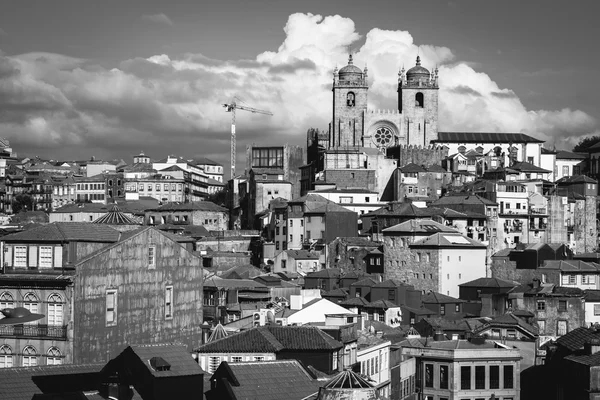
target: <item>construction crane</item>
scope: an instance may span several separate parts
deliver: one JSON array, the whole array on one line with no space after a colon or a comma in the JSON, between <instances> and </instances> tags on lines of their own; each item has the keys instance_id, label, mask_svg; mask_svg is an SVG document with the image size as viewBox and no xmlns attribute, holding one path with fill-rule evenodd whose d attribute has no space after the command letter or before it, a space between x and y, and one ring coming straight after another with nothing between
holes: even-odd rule
<instances>
[{"instance_id":1,"label":"construction crane","mask_svg":"<svg viewBox=\"0 0 600 400\"><path fill-rule=\"evenodd\" d=\"M236 132L235 128L236 118L236 109L248 111L254 113L269 115L273 115L270 111L262 110L237 104L236 100L240 100L235 96L231 103L227 104L223 104L227 112L232 112L231 133L231 180L235 177L236 151Z\"/></svg>"}]
</instances>

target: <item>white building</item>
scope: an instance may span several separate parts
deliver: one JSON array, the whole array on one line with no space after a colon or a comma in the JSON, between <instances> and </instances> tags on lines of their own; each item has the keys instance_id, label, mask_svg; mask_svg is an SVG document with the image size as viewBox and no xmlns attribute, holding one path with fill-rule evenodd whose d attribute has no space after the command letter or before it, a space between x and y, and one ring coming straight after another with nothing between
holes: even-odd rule
<instances>
[{"instance_id":1,"label":"white building","mask_svg":"<svg viewBox=\"0 0 600 400\"><path fill-rule=\"evenodd\" d=\"M379 394L383 396L389 396L391 390L390 357L390 350L391 342L375 338L369 338L365 341L363 337L359 337L358 341L357 362L360 363L360 373L364 376L379 390Z\"/></svg>"}]
</instances>

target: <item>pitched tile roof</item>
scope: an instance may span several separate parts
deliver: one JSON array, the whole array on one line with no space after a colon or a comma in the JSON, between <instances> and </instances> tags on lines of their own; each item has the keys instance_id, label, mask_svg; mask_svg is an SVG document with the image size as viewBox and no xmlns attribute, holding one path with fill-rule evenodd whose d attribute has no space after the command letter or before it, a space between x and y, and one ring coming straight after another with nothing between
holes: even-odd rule
<instances>
[{"instance_id":1,"label":"pitched tile roof","mask_svg":"<svg viewBox=\"0 0 600 400\"><path fill-rule=\"evenodd\" d=\"M201 346L194 350L200 353L226 353L230 352L243 353L277 353L283 350L302 351L333 351L343 347L342 343L337 341L326 333L316 327L306 326L264 326L253 328Z\"/></svg>"},{"instance_id":2,"label":"pitched tile roof","mask_svg":"<svg viewBox=\"0 0 600 400\"><path fill-rule=\"evenodd\" d=\"M340 269L334 268L329 268L318 271L312 272L308 274L307 274L305 278L339 278L341 274L341 273Z\"/></svg>"},{"instance_id":3,"label":"pitched tile roof","mask_svg":"<svg viewBox=\"0 0 600 400\"><path fill-rule=\"evenodd\" d=\"M435 143L542 143L545 142L522 133L508 133L486 132L438 132L438 139L431 141Z\"/></svg>"},{"instance_id":4,"label":"pitched tile roof","mask_svg":"<svg viewBox=\"0 0 600 400\"><path fill-rule=\"evenodd\" d=\"M371 278L365 278L356 282L353 282L350 286L358 287L362 287L366 286L371 287L375 286L377 283Z\"/></svg>"},{"instance_id":5,"label":"pitched tile roof","mask_svg":"<svg viewBox=\"0 0 600 400\"><path fill-rule=\"evenodd\" d=\"M414 163L410 163L398 168L402 173L412 173L427 172L426 169L421 166Z\"/></svg>"},{"instance_id":6,"label":"pitched tile roof","mask_svg":"<svg viewBox=\"0 0 600 400\"><path fill-rule=\"evenodd\" d=\"M496 278L483 278L483 277L458 285L464 287L482 287L505 288L513 288L518 286L518 283L513 282Z\"/></svg>"},{"instance_id":7,"label":"pitched tile roof","mask_svg":"<svg viewBox=\"0 0 600 400\"><path fill-rule=\"evenodd\" d=\"M148 345L131 345L130 348L133 352L148 369L151 374L156 377L168 377L179 376L198 375L203 374L201 367L193 358L184 345L180 344L150 344ZM157 371L150 365L150 360L155 357L160 357L170 365L169 370Z\"/></svg>"},{"instance_id":8,"label":"pitched tile roof","mask_svg":"<svg viewBox=\"0 0 600 400\"><path fill-rule=\"evenodd\" d=\"M519 162L514 164L510 168L517 171L525 173L531 172L536 173L550 173L551 171L541 168L532 164L528 162L522 161L524 162Z\"/></svg>"},{"instance_id":9,"label":"pitched tile roof","mask_svg":"<svg viewBox=\"0 0 600 400\"><path fill-rule=\"evenodd\" d=\"M580 350L588 340L596 338L596 339L600 338L600 332L597 332L596 330L585 327L579 327L558 338L556 341L557 345L564 347L570 351Z\"/></svg>"},{"instance_id":10,"label":"pitched tile roof","mask_svg":"<svg viewBox=\"0 0 600 400\"><path fill-rule=\"evenodd\" d=\"M419 241L412 243L409 247L441 247L464 248L486 248L486 245L474 239L469 238L459 233L436 233Z\"/></svg>"},{"instance_id":11,"label":"pitched tile roof","mask_svg":"<svg viewBox=\"0 0 600 400\"><path fill-rule=\"evenodd\" d=\"M414 219L393 226L382 230L382 232L387 233L426 233L433 234L439 232L457 232L456 230L450 227L444 225L432 220L418 219Z\"/></svg>"},{"instance_id":12,"label":"pitched tile roof","mask_svg":"<svg viewBox=\"0 0 600 400\"><path fill-rule=\"evenodd\" d=\"M46 393L41 386L37 385L47 382L46 379L42 380L39 378L44 378L56 380L59 376L63 378L59 381L65 383L64 378L68 379L69 384L73 382L73 386L68 387L74 391L81 390L96 390L98 387L85 387L86 382L96 384L97 380L93 379L80 379L85 375L92 375L99 374L105 364L80 364L76 365L70 364L47 366L40 366L24 368L4 368L0 369L0 398L14 400L31 400L34 395Z\"/></svg>"},{"instance_id":13,"label":"pitched tile roof","mask_svg":"<svg viewBox=\"0 0 600 400\"><path fill-rule=\"evenodd\" d=\"M492 206L493 205L497 205L497 203L475 194L470 194L463 193L459 194L446 195L431 203L431 206L438 207L443 206L454 205L458 204L465 205L473 204L480 205L480 204Z\"/></svg>"},{"instance_id":14,"label":"pitched tile roof","mask_svg":"<svg viewBox=\"0 0 600 400\"><path fill-rule=\"evenodd\" d=\"M156 208L150 209L146 211L210 211L225 212L228 210L210 201L201 201L199 202L183 203L173 202L164 204Z\"/></svg>"},{"instance_id":15,"label":"pitched tile roof","mask_svg":"<svg viewBox=\"0 0 600 400\"><path fill-rule=\"evenodd\" d=\"M539 269L554 269L559 270L565 272L584 272L597 273L600 269L600 264L593 262L588 262L581 260L545 260L543 265Z\"/></svg>"},{"instance_id":16,"label":"pitched tile roof","mask_svg":"<svg viewBox=\"0 0 600 400\"><path fill-rule=\"evenodd\" d=\"M556 154L556 159L579 159L577 160L586 159L588 154L569 152L570 151L559 150Z\"/></svg>"},{"instance_id":17,"label":"pitched tile roof","mask_svg":"<svg viewBox=\"0 0 600 400\"><path fill-rule=\"evenodd\" d=\"M479 333L492 327L501 326L516 327L520 327L529 333L534 336L538 334L538 328L528 323L521 318L518 317L511 312L501 315L491 320L487 323L481 326L476 329L475 333Z\"/></svg>"},{"instance_id":18,"label":"pitched tile roof","mask_svg":"<svg viewBox=\"0 0 600 400\"><path fill-rule=\"evenodd\" d=\"M431 291L422 297L422 303L427 304L440 304L457 303L461 303L465 301L460 299L459 299L436 292Z\"/></svg>"},{"instance_id":19,"label":"pitched tile roof","mask_svg":"<svg viewBox=\"0 0 600 400\"><path fill-rule=\"evenodd\" d=\"M117 242L121 236L120 232L106 225L85 223L81 222L55 222L50 224L44 225L20 232L4 236L2 240L9 242L46 242L69 241L100 242Z\"/></svg>"},{"instance_id":20,"label":"pitched tile roof","mask_svg":"<svg viewBox=\"0 0 600 400\"><path fill-rule=\"evenodd\" d=\"M276 400L286 399L291 400L301 400L317 394L321 385L297 360L278 360L274 361L231 363L223 362L223 368L229 368L237 384L228 385L237 400L247 399ZM220 371L215 374L221 376Z\"/></svg>"},{"instance_id":21,"label":"pitched tile roof","mask_svg":"<svg viewBox=\"0 0 600 400\"><path fill-rule=\"evenodd\" d=\"M318 259L319 257L318 255L310 252L311 251L305 250L286 250L287 255L295 259Z\"/></svg>"},{"instance_id":22,"label":"pitched tile roof","mask_svg":"<svg viewBox=\"0 0 600 400\"><path fill-rule=\"evenodd\" d=\"M378 300L371 302L364 306L366 308L371 308L382 309L386 310L390 308L398 308L399 306L392 302L387 300L381 299L382 300Z\"/></svg>"}]
</instances>

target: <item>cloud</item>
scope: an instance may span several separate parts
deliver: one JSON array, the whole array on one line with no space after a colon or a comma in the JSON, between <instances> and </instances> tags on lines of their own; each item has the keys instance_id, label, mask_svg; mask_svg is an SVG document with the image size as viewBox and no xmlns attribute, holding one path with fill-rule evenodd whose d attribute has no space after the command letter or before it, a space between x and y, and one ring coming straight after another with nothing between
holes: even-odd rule
<instances>
[{"instance_id":1,"label":"cloud","mask_svg":"<svg viewBox=\"0 0 600 400\"><path fill-rule=\"evenodd\" d=\"M369 85L369 108L396 108L398 69L412 67L418 51L424 67L432 69L439 65L440 83L440 130L456 130L526 132L542 139L575 144L581 136L598 131L597 121L580 110L528 110L511 89L501 87L474 64L457 60L451 49L431 44L417 44L409 32L373 28L363 36L357 32L353 20L337 15L325 16L298 13L290 16L284 28L285 38L276 50L263 52L250 59L222 60L191 53L175 57L167 54L157 54L149 58L133 57L108 68L91 61L50 53L31 53L14 56L0 55L0 133L11 140L12 146L18 152L57 158L123 158L128 161L142 149L152 157L161 158L171 153L188 158L207 155L228 166L231 115L222 106L236 96L244 100L244 105L273 112L270 116L239 110L237 114L238 165L244 165L243 158L246 144L304 144L306 131L310 126L326 130L331 118L331 83L333 69L347 64L347 49L354 45L354 64L361 68L368 67Z\"/></svg>"},{"instance_id":2,"label":"cloud","mask_svg":"<svg viewBox=\"0 0 600 400\"><path fill-rule=\"evenodd\" d=\"M141 16L142 20L149 22L160 24L162 24L171 26L174 24L172 20L165 14L164 13L161 13L157 14L145 14Z\"/></svg>"},{"instance_id":3,"label":"cloud","mask_svg":"<svg viewBox=\"0 0 600 400\"><path fill-rule=\"evenodd\" d=\"M0 36L4 36L7 35L7 32L1 28L0 29Z\"/></svg>"}]
</instances>

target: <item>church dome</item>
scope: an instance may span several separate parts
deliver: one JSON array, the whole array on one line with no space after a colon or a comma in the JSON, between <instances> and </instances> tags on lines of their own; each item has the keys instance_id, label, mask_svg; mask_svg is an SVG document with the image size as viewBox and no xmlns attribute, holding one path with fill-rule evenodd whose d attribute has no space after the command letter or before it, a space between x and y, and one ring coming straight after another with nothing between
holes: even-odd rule
<instances>
[{"instance_id":1,"label":"church dome","mask_svg":"<svg viewBox=\"0 0 600 400\"><path fill-rule=\"evenodd\" d=\"M347 75L351 75L358 74L362 75L363 71L359 68L357 66L353 65L353 60L352 55L349 55L348 65L347 65L340 69L338 73L339 73L340 77Z\"/></svg>"},{"instance_id":2,"label":"church dome","mask_svg":"<svg viewBox=\"0 0 600 400\"><path fill-rule=\"evenodd\" d=\"M407 71L406 76L408 81L426 79L424 80L428 80L430 77L430 71L425 68L421 66L420 58L421 57L417 56L416 66L415 66L411 68Z\"/></svg>"}]
</instances>

